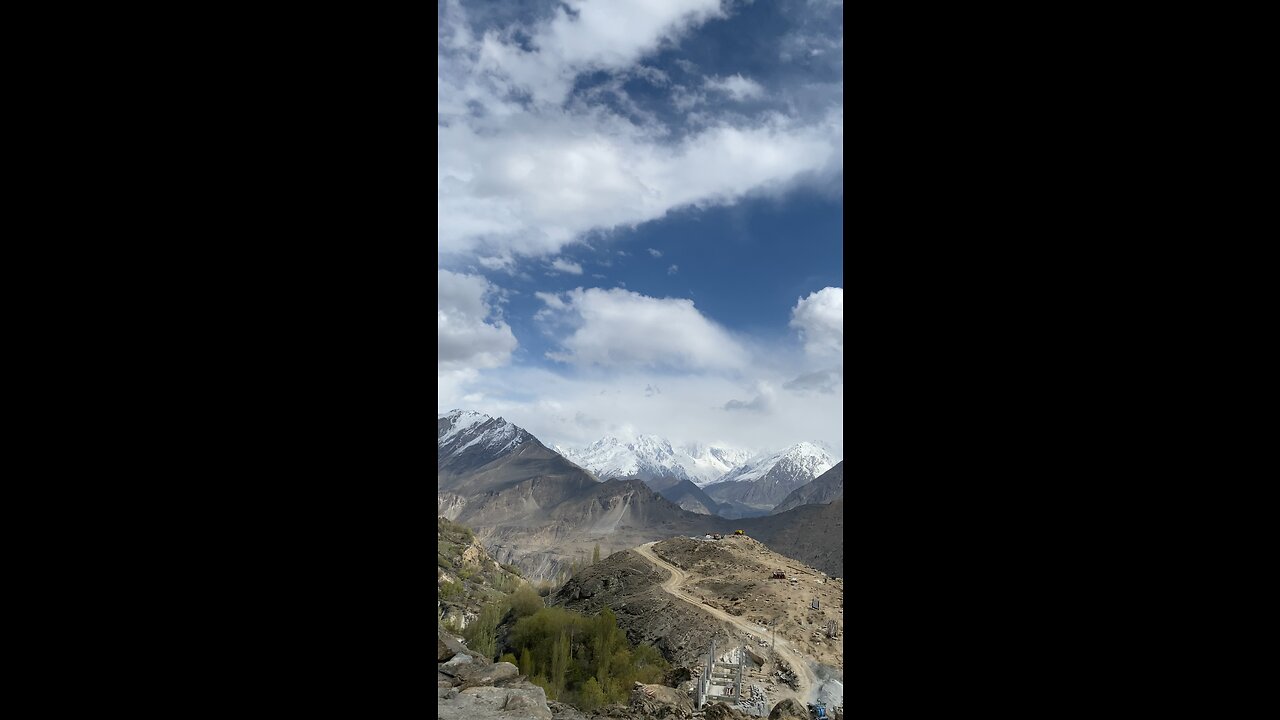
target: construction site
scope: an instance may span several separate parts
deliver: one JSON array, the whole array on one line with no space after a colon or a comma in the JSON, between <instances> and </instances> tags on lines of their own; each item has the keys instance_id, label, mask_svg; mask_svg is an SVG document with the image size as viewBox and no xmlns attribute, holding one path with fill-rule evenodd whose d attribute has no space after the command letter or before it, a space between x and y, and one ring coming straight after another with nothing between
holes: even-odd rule
<instances>
[{"instance_id":1,"label":"construction site","mask_svg":"<svg viewBox=\"0 0 1280 720\"><path fill-rule=\"evenodd\" d=\"M696 669L693 693L697 709L709 702L729 703L748 715L765 716L776 701L789 697L810 706L813 717L826 717L827 706L842 705L843 650L840 638L843 603L842 583L774 552L742 534L721 537L677 538L637 549L667 567L672 574L663 588L691 602L695 599L713 615L729 622L727 629L740 641L718 650L714 640Z\"/></svg>"},{"instance_id":2,"label":"construction site","mask_svg":"<svg viewBox=\"0 0 1280 720\"><path fill-rule=\"evenodd\" d=\"M654 645L673 665L689 673L675 685L696 706L722 702L749 716L766 716L780 701L827 712L843 704L843 582L776 552L746 535L703 535L647 543L611 556L608 561L589 568L559 591L555 603L590 616L609 606L617 615L618 623L633 643Z\"/></svg>"},{"instance_id":3,"label":"construction site","mask_svg":"<svg viewBox=\"0 0 1280 720\"><path fill-rule=\"evenodd\" d=\"M770 709L776 703L777 691L771 692L777 685L785 685L794 690L798 686L796 674L775 661L773 674L766 671L770 651L766 649L762 655L743 645L717 655L717 646L712 643L702 666L695 668L692 693L696 718L710 703L717 702L727 704L748 715L760 717L767 717ZM843 712L843 706L823 698L818 698L806 704L814 720L834 717L837 710Z\"/></svg>"}]
</instances>

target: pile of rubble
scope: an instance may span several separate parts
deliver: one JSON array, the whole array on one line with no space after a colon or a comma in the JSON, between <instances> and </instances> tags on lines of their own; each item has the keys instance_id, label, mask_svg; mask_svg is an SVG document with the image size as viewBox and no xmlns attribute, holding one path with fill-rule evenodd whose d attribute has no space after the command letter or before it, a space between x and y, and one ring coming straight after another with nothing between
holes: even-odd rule
<instances>
[{"instance_id":1,"label":"pile of rubble","mask_svg":"<svg viewBox=\"0 0 1280 720\"><path fill-rule=\"evenodd\" d=\"M796 674L785 661L780 658L776 661L778 669L774 674L782 683L788 685L794 690L799 690L799 680Z\"/></svg>"},{"instance_id":2,"label":"pile of rubble","mask_svg":"<svg viewBox=\"0 0 1280 720\"><path fill-rule=\"evenodd\" d=\"M753 684L749 687L749 691L737 700L737 707L747 714L762 716L766 714L769 707L767 696L762 688L758 685Z\"/></svg>"}]
</instances>

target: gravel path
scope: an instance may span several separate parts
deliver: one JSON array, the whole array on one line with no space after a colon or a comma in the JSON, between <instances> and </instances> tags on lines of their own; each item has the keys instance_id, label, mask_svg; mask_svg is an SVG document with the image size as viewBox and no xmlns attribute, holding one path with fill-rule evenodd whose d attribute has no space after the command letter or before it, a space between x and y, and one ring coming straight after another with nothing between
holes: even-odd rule
<instances>
[{"instance_id":1,"label":"gravel path","mask_svg":"<svg viewBox=\"0 0 1280 720\"><path fill-rule=\"evenodd\" d=\"M759 632L752 623L702 603L699 599L686 593L680 587L688 581L688 573L660 558L653 552L652 547L657 542L652 542L636 547L635 551L658 568L669 571L670 577L660 585L665 592L689 603L696 608L732 625L752 637ZM796 699L802 703L811 702L810 695L816 690L818 683L806 656L797 652L782 638L775 638L775 648L778 654L789 663L796 674L800 687L794 694ZM793 693L789 687L779 684L772 692L780 697L774 699L774 703Z\"/></svg>"}]
</instances>

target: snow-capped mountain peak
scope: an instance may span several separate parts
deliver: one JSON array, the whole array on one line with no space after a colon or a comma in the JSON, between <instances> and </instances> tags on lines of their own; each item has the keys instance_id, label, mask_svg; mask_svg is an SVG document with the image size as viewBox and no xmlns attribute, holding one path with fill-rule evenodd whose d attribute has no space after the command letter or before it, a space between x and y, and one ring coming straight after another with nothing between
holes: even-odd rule
<instances>
[{"instance_id":1,"label":"snow-capped mountain peak","mask_svg":"<svg viewBox=\"0 0 1280 720\"><path fill-rule=\"evenodd\" d=\"M825 444L803 441L776 452L760 454L742 464L718 479L716 483L755 481L776 469L790 477L807 476L810 481L835 465L838 461Z\"/></svg>"},{"instance_id":2,"label":"snow-capped mountain peak","mask_svg":"<svg viewBox=\"0 0 1280 720\"><path fill-rule=\"evenodd\" d=\"M438 441L442 444L458 434L476 425L492 420L490 416L476 412L456 409L447 413L438 415L438 421L446 420L450 423L447 429L439 433Z\"/></svg>"},{"instance_id":3,"label":"snow-capped mountain peak","mask_svg":"<svg viewBox=\"0 0 1280 720\"><path fill-rule=\"evenodd\" d=\"M500 417L496 419L482 413L456 409L438 416L438 454L441 459L456 456L470 448L477 448L492 456L498 456L528 441L532 438L527 432Z\"/></svg>"},{"instance_id":4,"label":"snow-capped mountain peak","mask_svg":"<svg viewBox=\"0 0 1280 720\"><path fill-rule=\"evenodd\" d=\"M746 451L693 444L684 446L673 446L670 441L656 435L638 435L633 440L625 441L613 436L606 436L581 449L555 447L556 451L573 462L591 471L600 478L637 476L648 479L667 477L690 481L701 487L711 483L753 453Z\"/></svg>"}]
</instances>

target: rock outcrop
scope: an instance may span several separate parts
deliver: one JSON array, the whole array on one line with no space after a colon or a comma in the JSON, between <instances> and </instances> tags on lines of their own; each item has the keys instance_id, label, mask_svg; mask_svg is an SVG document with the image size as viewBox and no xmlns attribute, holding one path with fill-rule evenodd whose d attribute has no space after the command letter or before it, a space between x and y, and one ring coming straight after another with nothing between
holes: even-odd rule
<instances>
[{"instance_id":1,"label":"rock outcrop","mask_svg":"<svg viewBox=\"0 0 1280 720\"><path fill-rule=\"evenodd\" d=\"M750 720L751 716L745 714L739 710L719 702L714 702L704 707L704 720Z\"/></svg>"},{"instance_id":2,"label":"rock outcrop","mask_svg":"<svg viewBox=\"0 0 1280 720\"><path fill-rule=\"evenodd\" d=\"M780 702L774 706L769 715L769 720L810 720L810 714L807 708L793 699L789 698Z\"/></svg>"},{"instance_id":3,"label":"rock outcrop","mask_svg":"<svg viewBox=\"0 0 1280 720\"><path fill-rule=\"evenodd\" d=\"M675 689L661 685L648 685L636 682L633 689L630 709L646 718L691 718L693 714L693 702L687 694Z\"/></svg>"},{"instance_id":4,"label":"rock outcrop","mask_svg":"<svg viewBox=\"0 0 1280 720\"><path fill-rule=\"evenodd\" d=\"M501 662L496 664L465 647L462 643L438 626L438 693L437 716L443 720L475 720L479 718L495 718L499 720L554 720L543 689L527 681L511 663Z\"/></svg>"}]
</instances>

